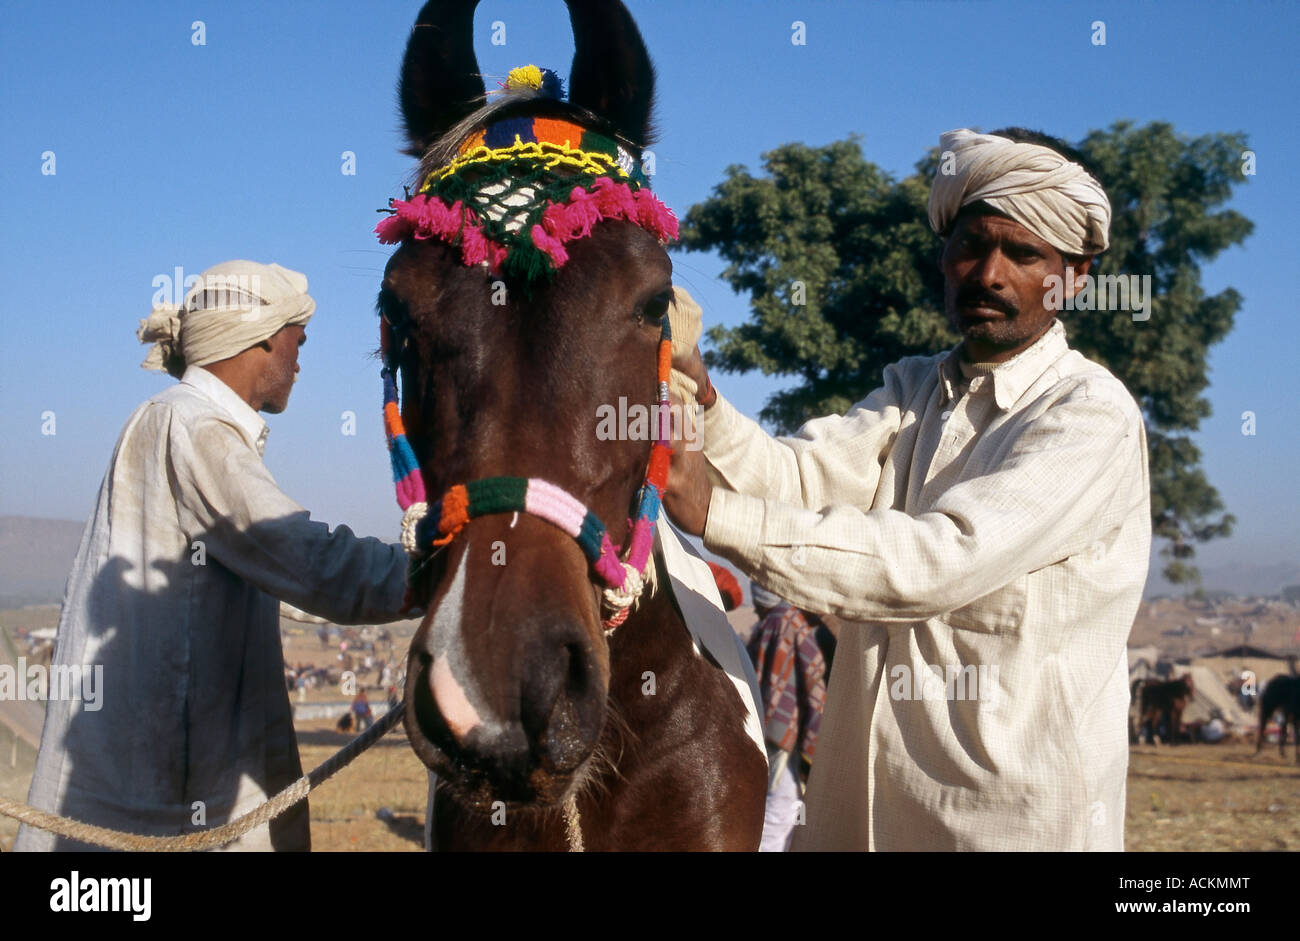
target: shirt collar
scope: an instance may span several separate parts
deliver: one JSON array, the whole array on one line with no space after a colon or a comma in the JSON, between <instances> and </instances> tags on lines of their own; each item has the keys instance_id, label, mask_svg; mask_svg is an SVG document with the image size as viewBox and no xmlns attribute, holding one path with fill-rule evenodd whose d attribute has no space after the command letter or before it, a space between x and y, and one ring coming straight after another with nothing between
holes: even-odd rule
<instances>
[{"instance_id":1,"label":"shirt collar","mask_svg":"<svg viewBox=\"0 0 1300 941\"><path fill-rule=\"evenodd\" d=\"M185 384L192 386L227 412L244 434L249 443L256 449L259 455L264 454L266 440L269 434L269 427L256 411L223 381L213 374L199 366L192 365L187 368L181 380Z\"/></svg>"},{"instance_id":2,"label":"shirt collar","mask_svg":"<svg viewBox=\"0 0 1300 941\"><path fill-rule=\"evenodd\" d=\"M1059 319L1054 319L1049 329L1034 344L1011 359L994 367L990 375L996 405L1003 411L1009 410L1026 390L1068 349L1064 328ZM938 368L941 393L941 405L956 398L956 384L962 377L958 365L963 344L959 343L940 362Z\"/></svg>"}]
</instances>

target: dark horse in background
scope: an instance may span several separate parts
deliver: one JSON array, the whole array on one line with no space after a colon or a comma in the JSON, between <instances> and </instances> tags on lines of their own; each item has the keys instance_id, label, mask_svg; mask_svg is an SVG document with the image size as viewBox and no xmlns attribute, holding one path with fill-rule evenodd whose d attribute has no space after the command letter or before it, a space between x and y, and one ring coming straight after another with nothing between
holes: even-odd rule
<instances>
[{"instance_id":1,"label":"dark horse in background","mask_svg":"<svg viewBox=\"0 0 1300 941\"><path fill-rule=\"evenodd\" d=\"M1285 758L1285 746L1288 735L1288 725L1292 728L1296 743L1296 760L1300 765L1300 676L1280 674L1269 681L1260 697L1260 719L1255 754L1259 753L1264 743L1265 728L1268 720L1280 711L1282 715L1279 733L1279 753Z\"/></svg>"},{"instance_id":2,"label":"dark horse in background","mask_svg":"<svg viewBox=\"0 0 1300 941\"><path fill-rule=\"evenodd\" d=\"M576 806L585 850L753 850L759 846L767 773L762 752L745 733L743 701L722 669L697 653L660 567L658 591L647 590L624 624L607 637L589 564L572 537L539 518L509 513L478 518L431 559L413 586L427 613L411 645L404 706L406 731L417 754L439 779L431 801L437 849L571 849L565 806ZM671 296L672 264L657 238L630 222L607 219L569 246L569 260L551 281L528 291L509 288L507 304L493 304L493 278L484 267L464 267L456 248L436 239L404 242L387 265L379 301L380 312L406 341L399 355L407 430L431 497L458 483L498 475L546 478L586 504L621 545L650 451L650 441L597 441L595 416L602 403L653 401L659 325ZM649 142L654 71L633 19L615 0L568 0L576 47L568 101L528 99L492 116L556 116L615 137L638 157ZM471 40L476 1L435 2L421 9L401 66L400 99L410 154L420 157L469 137L486 99ZM452 649L458 674L439 675L433 651ZM485 713L467 730L462 716L469 698Z\"/></svg>"},{"instance_id":3,"label":"dark horse in background","mask_svg":"<svg viewBox=\"0 0 1300 941\"><path fill-rule=\"evenodd\" d=\"M1165 730L1164 739L1169 744L1176 744L1183 735L1182 715L1188 703L1194 695L1194 684L1190 674L1181 678L1164 681L1140 679L1134 682L1132 689L1132 700L1138 704L1138 725L1129 740L1137 743L1145 732L1149 744L1153 743L1162 724Z\"/></svg>"}]
</instances>

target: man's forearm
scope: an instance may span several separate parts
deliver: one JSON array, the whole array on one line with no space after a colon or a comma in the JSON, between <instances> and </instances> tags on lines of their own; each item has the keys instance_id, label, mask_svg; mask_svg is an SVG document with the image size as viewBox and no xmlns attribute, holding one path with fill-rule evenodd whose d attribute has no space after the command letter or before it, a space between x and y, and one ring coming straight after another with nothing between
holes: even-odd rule
<instances>
[{"instance_id":1,"label":"man's forearm","mask_svg":"<svg viewBox=\"0 0 1300 941\"><path fill-rule=\"evenodd\" d=\"M955 484L938 498L929 511L914 515L891 509L868 510L838 502L813 510L751 495L715 489L709 501L703 537L707 548L733 561L791 603L817 611L828 611L855 620L908 622L927 619L962 607L1024 574L1081 552L1118 520L1141 510L1146 487L1136 487L1122 495L1134 506L1115 507L1114 466L1142 468L1146 449L1137 418L1100 399L1081 397L1040 420L1033 433L1021 434L999 470Z\"/></svg>"}]
</instances>

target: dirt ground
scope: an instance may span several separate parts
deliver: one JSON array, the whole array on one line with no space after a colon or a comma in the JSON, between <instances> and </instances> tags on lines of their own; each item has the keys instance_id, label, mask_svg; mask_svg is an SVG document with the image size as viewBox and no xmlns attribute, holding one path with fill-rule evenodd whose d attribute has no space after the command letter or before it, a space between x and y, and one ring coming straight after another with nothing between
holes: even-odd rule
<instances>
[{"instance_id":1,"label":"dirt ground","mask_svg":"<svg viewBox=\"0 0 1300 941\"><path fill-rule=\"evenodd\" d=\"M1288 746L1286 759L1279 758L1276 746L1269 746L1256 758L1248 745L1198 745L1169 747L1137 746L1131 748L1126 826L1127 851L1300 851L1300 767L1294 761L1294 746ZM310 798L313 850L327 852L352 851L421 852L427 788L425 771L399 728L316 790ZM304 770L317 766L345 744L349 737L335 731L331 719L299 723L298 738ZM17 828L10 820L0 821L0 849L10 850ZM25 799L25 782L9 781L3 791L12 798Z\"/></svg>"},{"instance_id":2,"label":"dirt ground","mask_svg":"<svg viewBox=\"0 0 1300 941\"><path fill-rule=\"evenodd\" d=\"M1254 758L1248 745L1201 745L1168 747L1138 746L1131 749L1126 824L1127 851L1241 851L1300 850L1300 768L1294 761L1294 746L1288 746L1286 759L1279 758L1275 745ZM374 850L389 851L420 851L426 792L424 770L398 731L318 790L312 797L313 848L318 851ZM345 739L330 728L300 734L304 767L316 765ZM385 822L375 816L380 807L389 807L395 818Z\"/></svg>"},{"instance_id":3,"label":"dirt ground","mask_svg":"<svg viewBox=\"0 0 1300 941\"><path fill-rule=\"evenodd\" d=\"M427 774L399 727L312 793L310 802L313 851L347 851L422 852L427 793ZM348 742L351 736L337 732L329 719L298 723L297 732L303 771L315 768Z\"/></svg>"},{"instance_id":4,"label":"dirt ground","mask_svg":"<svg viewBox=\"0 0 1300 941\"><path fill-rule=\"evenodd\" d=\"M1285 759L1279 757L1276 745L1266 745L1257 757L1252 757L1253 746L1196 744L1171 747L1141 746L1131 747L1127 797L1126 844L1127 851L1261 851L1300 850L1300 766L1295 763L1295 745L1288 745Z\"/></svg>"},{"instance_id":5,"label":"dirt ground","mask_svg":"<svg viewBox=\"0 0 1300 941\"><path fill-rule=\"evenodd\" d=\"M1252 745L1226 743L1217 745L1137 746L1131 748L1125 842L1129 851L1235 851L1300 850L1300 766L1295 763L1294 745L1288 746L1286 759L1279 758L1276 745L1267 746L1258 757L1252 757ZM312 793L311 799L312 837L315 851L421 852L428 778L400 728ZM332 718L299 721L298 737L303 769L313 769L346 743L349 736L336 732ZM0 758L0 794L24 800L35 751L5 741ZM286 625L286 660L324 665L335 662L335 646L322 649L310 625ZM10 850L17 828L15 822L0 817L0 850ZM312 690L306 702L345 700L337 689ZM24 610L32 628L52 621L49 611ZM414 622L394 630L399 659ZM371 686L371 702L382 701L382 692Z\"/></svg>"}]
</instances>

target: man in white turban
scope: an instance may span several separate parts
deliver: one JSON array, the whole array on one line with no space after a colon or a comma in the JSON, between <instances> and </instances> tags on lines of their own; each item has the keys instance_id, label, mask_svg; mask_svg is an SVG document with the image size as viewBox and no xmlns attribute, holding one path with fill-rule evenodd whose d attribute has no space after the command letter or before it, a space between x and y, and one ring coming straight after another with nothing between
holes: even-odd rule
<instances>
[{"instance_id":1,"label":"man in white turban","mask_svg":"<svg viewBox=\"0 0 1300 941\"><path fill-rule=\"evenodd\" d=\"M405 558L402 548L321 523L281 491L262 461L268 428L257 412L283 412L298 372L298 352L315 306L303 275L278 266L236 260L210 268L188 292L182 308L156 308L140 326L139 338L154 345L143 366L169 371L181 380L135 409L120 437L67 582L53 666L101 679L96 690L82 682L81 695L50 698L28 803L86 823L139 834L179 835L231 821L302 776L287 693L279 628L280 601L341 624L387 622L404 612ZM232 849L309 850L311 846L306 801L275 820L247 833ZM93 848L24 826L14 846L19 850Z\"/></svg>"},{"instance_id":2,"label":"man in white turban","mask_svg":"<svg viewBox=\"0 0 1300 941\"><path fill-rule=\"evenodd\" d=\"M987 136L960 129L943 135L929 210L931 225L941 237L946 312L964 339L948 353L907 358L884 369L884 384L843 415L812 420L790 438L773 439L729 404L710 383L697 349L676 351L680 390L698 394L700 450L676 450L663 505L678 524L792 604L844 618L806 798L805 826L795 827L794 849L875 850L1122 850L1129 704L1126 644L1145 581L1151 543L1146 434L1138 405L1114 375L1069 348L1050 290L1055 277L1069 297L1106 243L1111 209L1102 187L1057 141L1015 128Z\"/></svg>"}]
</instances>

